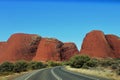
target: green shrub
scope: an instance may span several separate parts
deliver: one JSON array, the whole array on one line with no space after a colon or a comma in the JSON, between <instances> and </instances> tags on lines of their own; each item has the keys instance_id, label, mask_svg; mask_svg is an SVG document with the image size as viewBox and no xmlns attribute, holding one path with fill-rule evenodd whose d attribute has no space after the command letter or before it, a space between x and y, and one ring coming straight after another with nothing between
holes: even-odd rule
<instances>
[{"instance_id":1,"label":"green shrub","mask_svg":"<svg viewBox=\"0 0 120 80\"><path fill-rule=\"evenodd\" d=\"M118 68L117 64L112 64L111 67L113 69L117 69Z\"/></svg>"},{"instance_id":2,"label":"green shrub","mask_svg":"<svg viewBox=\"0 0 120 80\"><path fill-rule=\"evenodd\" d=\"M23 71L27 71L28 65L29 64L25 61L17 61L14 65L14 72L18 72L18 73Z\"/></svg>"},{"instance_id":3,"label":"green shrub","mask_svg":"<svg viewBox=\"0 0 120 80\"><path fill-rule=\"evenodd\" d=\"M70 60L70 66L76 68L81 68L86 62L90 60L90 57L86 55L77 55L73 56Z\"/></svg>"},{"instance_id":4,"label":"green shrub","mask_svg":"<svg viewBox=\"0 0 120 80\"><path fill-rule=\"evenodd\" d=\"M112 65L113 63L114 65L114 61L111 59L105 59L100 61L101 66L106 67L108 67Z\"/></svg>"},{"instance_id":5,"label":"green shrub","mask_svg":"<svg viewBox=\"0 0 120 80\"><path fill-rule=\"evenodd\" d=\"M41 63L43 62L37 62L33 61L29 63L29 69L36 70L34 69L39 69L44 68L48 65Z\"/></svg>"},{"instance_id":6,"label":"green shrub","mask_svg":"<svg viewBox=\"0 0 120 80\"><path fill-rule=\"evenodd\" d=\"M48 63L49 68L50 67L61 66L62 64L58 62L50 61Z\"/></svg>"},{"instance_id":7,"label":"green shrub","mask_svg":"<svg viewBox=\"0 0 120 80\"><path fill-rule=\"evenodd\" d=\"M120 76L120 68L119 69L118 68L116 72L118 76L119 74Z\"/></svg>"},{"instance_id":8,"label":"green shrub","mask_svg":"<svg viewBox=\"0 0 120 80\"><path fill-rule=\"evenodd\" d=\"M99 62L98 61L97 59L91 59L84 64L85 65L89 67L97 67Z\"/></svg>"},{"instance_id":9,"label":"green shrub","mask_svg":"<svg viewBox=\"0 0 120 80\"><path fill-rule=\"evenodd\" d=\"M5 62L1 64L0 67L0 72L12 72L14 67L14 64L9 62Z\"/></svg>"},{"instance_id":10,"label":"green shrub","mask_svg":"<svg viewBox=\"0 0 120 80\"><path fill-rule=\"evenodd\" d=\"M70 61L64 61L63 63L62 61L62 65L70 65Z\"/></svg>"}]
</instances>

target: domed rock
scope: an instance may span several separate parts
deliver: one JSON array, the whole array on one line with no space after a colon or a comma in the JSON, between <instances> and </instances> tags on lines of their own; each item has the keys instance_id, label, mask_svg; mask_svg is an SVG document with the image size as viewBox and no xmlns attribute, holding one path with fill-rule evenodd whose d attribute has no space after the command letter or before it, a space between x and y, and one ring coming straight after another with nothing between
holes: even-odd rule
<instances>
[{"instance_id":1,"label":"domed rock","mask_svg":"<svg viewBox=\"0 0 120 80\"><path fill-rule=\"evenodd\" d=\"M63 44L62 42L56 39L50 38L42 38L40 42L37 50L36 55L33 59L33 60L38 61L50 61L48 60L56 61L60 61L61 60L60 56L61 58L61 52L60 54L61 48Z\"/></svg>"},{"instance_id":2,"label":"domed rock","mask_svg":"<svg viewBox=\"0 0 120 80\"><path fill-rule=\"evenodd\" d=\"M112 50L113 50L116 57L116 58L120 58L120 38L118 36L114 35L106 35L106 38Z\"/></svg>"},{"instance_id":3,"label":"domed rock","mask_svg":"<svg viewBox=\"0 0 120 80\"><path fill-rule=\"evenodd\" d=\"M104 58L111 57L115 57L115 55L114 55L112 50L110 46L109 45L109 44L106 39L104 33L101 31L96 30L89 32L84 39L83 42L80 52L80 54L86 54L93 57Z\"/></svg>"},{"instance_id":4,"label":"domed rock","mask_svg":"<svg viewBox=\"0 0 120 80\"><path fill-rule=\"evenodd\" d=\"M0 62L5 61L10 61L25 60L32 60L33 56L35 56L35 55L37 48L38 45L41 38L40 36L32 34L28 34L19 33L15 34L14 34L8 39L7 44L5 47L4 52L3 49L0 57Z\"/></svg>"},{"instance_id":5,"label":"domed rock","mask_svg":"<svg viewBox=\"0 0 120 80\"><path fill-rule=\"evenodd\" d=\"M63 44L61 52L62 56L62 60L65 61L63 60L68 60L73 56L76 54L79 54L79 52L75 44L70 42L68 43L64 43L64 46Z\"/></svg>"}]
</instances>

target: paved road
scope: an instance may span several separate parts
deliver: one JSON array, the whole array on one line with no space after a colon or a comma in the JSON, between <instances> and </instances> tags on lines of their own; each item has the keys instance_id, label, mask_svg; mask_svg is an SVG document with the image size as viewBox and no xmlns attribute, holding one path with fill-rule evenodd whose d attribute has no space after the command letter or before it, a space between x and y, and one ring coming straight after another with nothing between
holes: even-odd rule
<instances>
[{"instance_id":1,"label":"paved road","mask_svg":"<svg viewBox=\"0 0 120 80\"><path fill-rule=\"evenodd\" d=\"M66 70L62 67L56 67L52 68L45 69L34 71L28 74L22 76L15 79L13 80L107 80L105 79L97 78L85 75L77 73L71 72Z\"/></svg>"}]
</instances>

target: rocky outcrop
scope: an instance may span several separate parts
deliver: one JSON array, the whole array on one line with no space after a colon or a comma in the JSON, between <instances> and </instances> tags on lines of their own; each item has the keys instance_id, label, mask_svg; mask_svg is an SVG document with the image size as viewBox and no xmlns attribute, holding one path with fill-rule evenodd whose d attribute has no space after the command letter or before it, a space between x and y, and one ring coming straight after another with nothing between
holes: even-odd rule
<instances>
[{"instance_id":1,"label":"rocky outcrop","mask_svg":"<svg viewBox=\"0 0 120 80\"><path fill-rule=\"evenodd\" d=\"M26 34L20 33L14 34L5 42L0 42L0 63L5 61L9 61L13 62L19 60L23 60L32 61L30 60L39 61L50 61L48 60L57 61L62 61L69 60L73 55L78 54L84 54L88 55L92 57L103 58L109 58L107 57L116 58L120 58L120 41L119 37L118 37L114 35L106 35L101 31L95 30L90 32L84 37L83 44L82 44L80 52L78 50L75 44L70 42L64 43L56 39L52 38L43 38L37 35L33 34Z\"/></svg>"},{"instance_id":2,"label":"rocky outcrop","mask_svg":"<svg viewBox=\"0 0 120 80\"><path fill-rule=\"evenodd\" d=\"M120 38L118 36L114 35L107 35L105 36L107 40L109 45L114 53L116 57L116 58L120 58Z\"/></svg>"},{"instance_id":3,"label":"rocky outcrop","mask_svg":"<svg viewBox=\"0 0 120 80\"><path fill-rule=\"evenodd\" d=\"M83 42L80 52L80 54L86 54L93 57L104 58L110 57L114 58L115 56L112 49L111 50L110 43L109 44L107 39L106 41L106 38L103 32L101 31L95 30L90 32L89 32L84 39Z\"/></svg>"},{"instance_id":4,"label":"rocky outcrop","mask_svg":"<svg viewBox=\"0 0 120 80\"><path fill-rule=\"evenodd\" d=\"M61 61L61 57L60 59L61 55L61 52L60 54L61 48L63 44L62 42L56 39L50 38L42 38L40 42L37 50L36 55L33 59L33 60L38 61L47 61L51 60L56 61Z\"/></svg>"},{"instance_id":5,"label":"rocky outcrop","mask_svg":"<svg viewBox=\"0 0 120 80\"><path fill-rule=\"evenodd\" d=\"M62 56L61 56L63 61L66 60L68 60L73 56L77 54L79 54L79 52L75 44L70 42L69 43L65 43L63 44L61 52Z\"/></svg>"},{"instance_id":6,"label":"rocky outcrop","mask_svg":"<svg viewBox=\"0 0 120 80\"><path fill-rule=\"evenodd\" d=\"M16 33L18 34L13 34L8 40L6 43L6 44L3 50L0 51L1 56L0 57L0 62L5 61L10 61L25 60L32 60L33 56L35 56L35 55L37 48L38 45L41 38L42 37L37 36L39 35L30 34Z\"/></svg>"},{"instance_id":7,"label":"rocky outcrop","mask_svg":"<svg viewBox=\"0 0 120 80\"><path fill-rule=\"evenodd\" d=\"M34 34L30 34L16 33L18 34L14 34L6 41L8 42L0 42L0 62L9 61L13 62L19 60L23 60L32 61L30 60L39 61L50 61L48 60L57 61L62 61L70 59L73 55L79 53L77 48L75 44L73 43L64 43L56 39L52 38L42 38L39 36Z\"/></svg>"},{"instance_id":8,"label":"rocky outcrop","mask_svg":"<svg viewBox=\"0 0 120 80\"><path fill-rule=\"evenodd\" d=\"M75 44L73 43L63 43L60 41L56 39L50 38L42 38L42 40L41 40L39 45L38 48L36 55L33 59L35 61L50 61L48 60L55 61L62 61L69 60L73 55L78 54L79 54L79 52Z\"/></svg>"}]
</instances>

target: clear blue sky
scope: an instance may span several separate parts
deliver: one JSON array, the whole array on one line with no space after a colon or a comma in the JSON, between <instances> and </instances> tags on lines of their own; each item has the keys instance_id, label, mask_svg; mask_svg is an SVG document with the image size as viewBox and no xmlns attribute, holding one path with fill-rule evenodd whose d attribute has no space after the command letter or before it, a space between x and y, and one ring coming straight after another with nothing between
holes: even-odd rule
<instances>
[{"instance_id":1,"label":"clear blue sky","mask_svg":"<svg viewBox=\"0 0 120 80\"><path fill-rule=\"evenodd\" d=\"M80 49L81 44L83 39L86 34L87 33L92 30L101 30L105 32L103 33L109 34L107 33L115 34L119 36L120 36L120 2L116 0L85 0L87 1L83 0L61 0L56 1L54 0L41 0L43 1L35 0L18 0L20 1L12 0L13 1L7 0L0 0L0 41L5 41L9 38L11 34L15 33L19 33L19 32L23 33L38 34L44 37L53 37L58 39L64 42L75 42L79 49Z\"/></svg>"}]
</instances>

